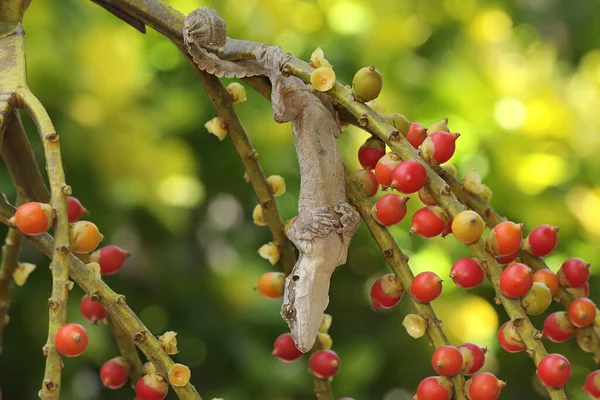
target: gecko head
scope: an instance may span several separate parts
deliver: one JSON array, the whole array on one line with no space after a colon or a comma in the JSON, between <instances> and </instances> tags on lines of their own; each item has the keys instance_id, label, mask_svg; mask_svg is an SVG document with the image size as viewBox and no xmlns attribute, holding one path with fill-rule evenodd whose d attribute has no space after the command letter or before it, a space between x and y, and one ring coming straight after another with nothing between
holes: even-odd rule
<instances>
[{"instance_id":1,"label":"gecko head","mask_svg":"<svg viewBox=\"0 0 600 400\"><path fill-rule=\"evenodd\" d=\"M202 7L192 11L186 19L185 28L185 39L195 41L202 47L221 47L225 45L226 41L226 22L220 18L215 10L209 7Z\"/></svg>"}]
</instances>

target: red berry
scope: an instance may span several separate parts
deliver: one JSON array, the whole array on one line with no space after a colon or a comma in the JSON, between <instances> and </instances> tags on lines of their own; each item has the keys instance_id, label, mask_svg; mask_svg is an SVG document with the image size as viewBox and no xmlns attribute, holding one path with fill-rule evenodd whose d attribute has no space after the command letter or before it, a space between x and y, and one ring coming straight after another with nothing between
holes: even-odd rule
<instances>
[{"instance_id":1,"label":"red berry","mask_svg":"<svg viewBox=\"0 0 600 400\"><path fill-rule=\"evenodd\" d=\"M401 160L397 154L393 153L387 153L380 159L375 167L375 174L377 179L381 186L385 188L390 186L392 182L392 173L396 166L400 164Z\"/></svg>"},{"instance_id":2,"label":"red berry","mask_svg":"<svg viewBox=\"0 0 600 400\"><path fill-rule=\"evenodd\" d=\"M543 284L547 286L553 297L557 292L560 285L558 277L554 272L546 268L544 269L538 270L534 272L533 277L534 282L538 282Z\"/></svg>"},{"instance_id":3,"label":"red berry","mask_svg":"<svg viewBox=\"0 0 600 400\"><path fill-rule=\"evenodd\" d=\"M483 282L484 278L484 274L482 269L478 262L472 258L462 258L455 262L451 270L450 277L458 287L467 289L474 288Z\"/></svg>"},{"instance_id":4,"label":"red berry","mask_svg":"<svg viewBox=\"0 0 600 400\"><path fill-rule=\"evenodd\" d=\"M290 333L284 333L277 338L274 342L274 349L271 355L285 362L291 362L296 360L301 357L303 353L298 350Z\"/></svg>"},{"instance_id":5,"label":"red berry","mask_svg":"<svg viewBox=\"0 0 600 400\"><path fill-rule=\"evenodd\" d=\"M77 356L84 352L88 343L88 336L86 331L81 325L73 323L68 323L59 328L55 336L55 344L58 351L63 355L69 357Z\"/></svg>"},{"instance_id":6,"label":"red berry","mask_svg":"<svg viewBox=\"0 0 600 400\"><path fill-rule=\"evenodd\" d=\"M405 136L408 142L416 149L418 149L420 145L424 142L427 137L427 129L420 124L415 122L410 124L409 132Z\"/></svg>"},{"instance_id":7,"label":"red berry","mask_svg":"<svg viewBox=\"0 0 600 400\"><path fill-rule=\"evenodd\" d=\"M575 326L581 328L591 325L594 321L596 316L596 307L595 303L588 298L577 298L569 305L568 310L568 316L571 323Z\"/></svg>"},{"instance_id":8,"label":"red berry","mask_svg":"<svg viewBox=\"0 0 600 400\"><path fill-rule=\"evenodd\" d=\"M67 206L68 220L71 224L76 221L81 217L87 213L87 211L82 205L80 201L76 198L71 196L67 196Z\"/></svg>"},{"instance_id":9,"label":"red berry","mask_svg":"<svg viewBox=\"0 0 600 400\"><path fill-rule=\"evenodd\" d=\"M441 236L445 238L448 235L452 233L453 233L452 228L453 220L449 218L446 226L442 232L441 231Z\"/></svg>"},{"instance_id":10,"label":"red berry","mask_svg":"<svg viewBox=\"0 0 600 400\"><path fill-rule=\"evenodd\" d=\"M505 386L505 382L499 380L493 374L485 372L476 375L466 382L465 390L468 394L470 400L496 400L500 395L501 390Z\"/></svg>"},{"instance_id":11,"label":"red berry","mask_svg":"<svg viewBox=\"0 0 600 400\"><path fill-rule=\"evenodd\" d=\"M556 247L558 239L557 237L558 227L554 227L547 225L540 225L531 231L525 241L524 247L526 251L537 257L542 257L551 253Z\"/></svg>"},{"instance_id":12,"label":"red berry","mask_svg":"<svg viewBox=\"0 0 600 400\"><path fill-rule=\"evenodd\" d=\"M570 322L566 311L559 311L551 314L544 320L543 336L553 342L558 343L564 342L570 339L576 331L576 327Z\"/></svg>"},{"instance_id":13,"label":"red berry","mask_svg":"<svg viewBox=\"0 0 600 400\"><path fill-rule=\"evenodd\" d=\"M416 211L412 219L412 226L409 233L415 233L423 237L428 238L434 237L441 234L448 224L448 216L441 207L433 206L429 207L424 207Z\"/></svg>"},{"instance_id":14,"label":"red berry","mask_svg":"<svg viewBox=\"0 0 600 400\"><path fill-rule=\"evenodd\" d=\"M506 296L512 298L519 298L526 295L533 285L533 278L532 269L521 263L513 263L504 269L500 277L499 284L500 291Z\"/></svg>"},{"instance_id":15,"label":"red berry","mask_svg":"<svg viewBox=\"0 0 600 400\"><path fill-rule=\"evenodd\" d=\"M396 305L403 298L404 291L397 277L393 274L387 274L375 281L371 287L370 294L373 308L376 309L382 308L387 309Z\"/></svg>"},{"instance_id":16,"label":"red berry","mask_svg":"<svg viewBox=\"0 0 600 400\"><path fill-rule=\"evenodd\" d=\"M437 373L442 376L453 376L460 372L463 365L463 358L461 352L456 347L448 345L444 345L435 350L432 357L432 366Z\"/></svg>"},{"instance_id":17,"label":"red berry","mask_svg":"<svg viewBox=\"0 0 600 400\"><path fill-rule=\"evenodd\" d=\"M486 244L489 252L496 257L509 255L519 250L522 240L522 226L509 221L504 221L494 227L486 239Z\"/></svg>"},{"instance_id":18,"label":"red berry","mask_svg":"<svg viewBox=\"0 0 600 400\"><path fill-rule=\"evenodd\" d=\"M364 170L359 170L352 173L352 176L356 177L360 182L363 188L365 195L369 198L373 197L377 192L379 188L379 184L376 177L374 173L370 170L362 169Z\"/></svg>"},{"instance_id":19,"label":"red berry","mask_svg":"<svg viewBox=\"0 0 600 400\"><path fill-rule=\"evenodd\" d=\"M123 357L116 357L104 363L100 371L100 378L104 386L110 389L119 389L127 382L129 374L129 365Z\"/></svg>"},{"instance_id":20,"label":"red berry","mask_svg":"<svg viewBox=\"0 0 600 400\"><path fill-rule=\"evenodd\" d=\"M25 235L39 235L47 231L52 225L54 216L54 212L51 206L45 203L31 202L23 204L17 208L15 215L8 221Z\"/></svg>"},{"instance_id":21,"label":"red berry","mask_svg":"<svg viewBox=\"0 0 600 400\"><path fill-rule=\"evenodd\" d=\"M579 258L570 258L563 263L557 274L562 285L566 287L579 287L583 285L588 281L590 273L590 264Z\"/></svg>"},{"instance_id":22,"label":"red berry","mask_svg":"<svg viewBox=\"0 0 600 400\"><path fill-rule=\"evenodd\" d=\"M595 399L600 397L600 370L597 370L590 373L586 378L585 383L582 389L587 394L591 397Z\"/></svg>"},{"instance_id":23,"label":"red berry","mask_svg":"<svg viewBox=\"0 0 600 400\"><path fill-rule=\"evenodd\" d=\"M437 274L429 271L425 271L418 274L412 281L410 287L411 294L418 302L427 303L433 301L442 293L442 281Z\"/></svg>"},{"instance_id":24,"label":"red berry","mask_svg":"<svg viewBox=\"0 0 600 400\"><path fill-rule=\"evenodd\" d=\"M435 199L431 194L426 188L422 188L418 191L418 195L420 199L425 205L429 206L433 206L437 205L437 203Z\"/></svg>"},{"instance_id":25,"label":"red berry","mask_svg":"<svg viewBox=\"0 0 600 400\"><path fill-rule=\"evenodd\" d=\"M336 375L339 370L340 366L340 361L338 355L334 351L330 350L321 350L316 352L310 357L309 364L309 371L315 376L322 379L326 379Z\"/></svg>"},{"instance_id":26,"label":"red berry","mask_svg":"<svg viewBox=\"0 0 600 400\"><path fill-rule=\"evenodd\" d=\"M374 206L372 211L377 222L384 226L390 226L398 223L403 219L407 212L406 203L408 201L408 197L401 197L398 195L391 192L380 197Z\"/></svg>"},{"instance_id":27,"label":"red berry","mask_svg":"<svg viewBox=\"0 0 600 400\"><path fill-rule=\"evenodd\" d=\"M567 358L559 354L549 354L542 359L538 365L537 370L537 375L540 381L546 386L552 388L558 388L564 385L570 377L571 373L571 366Z\"/></svg>"},{"instance_id":28,"label":"red berry","mask_svg":"<svg viewBox=\"0 0 600 400\"><path fill-rule=\"evenodd\" d=\"M589 282L585 282L582 286L578 287L567 287L566 289L574 298L589 297L590 290L589 286Z\"/></svg>"},{"instance_id":29,"label":"red berry","mask_svg":"<svg viewBox=\"0 0 600 400\"><path fill-rule=\"evenodd\" d=\"M416 395L412 400L450 400L453 391L451 382L447 378L438 376L430 376L421 381L418 386Z\"/></svg>"},{"instance_id":30,"label":"red berry","mask_svg":"<svg viewBox=\"0 0 600 400\"><path fill-rule=\"evenodd\" d=\"M427 180L427 175L423 165L415 161L408 160L402 162L397 166L395 168L392 173L392 178L391 187L403 193L408 194L416 192L423 188Z\"/></svg>"},{"instance_id":31,"label":"red berry","mask_svg":"<svg viewBox=\"0 0 600 400\"><path fill-rule=\"evenodd\" d=\"M169 386L165 379L155 373L146 375L139 379L135 387L135 392L138 397L142 400L161 400L165 398L167 394Z\"/></svg>"},{"instance_id":32,"label":"red berry","mask_svg":"<svg viewBox=\"0 0 600 400\"><path fill-rule=\"evenodd\" d=\"M526 347L523 342L519 335L515 329L511 321L507 321L502 325L498 331L498 340L502 348L506 351L510 353L516 353L525 350Z\"/></svg>"},{"instance_id":33,"label":"red berry","mask_svg":"<svg viewBox=\"0 0 600 400\"><path fill-rule=\"evenodd\" d=\"M487 350L476 345L472 343L467 343L457 346L462 355L463 359L463 366L462 368L464 373L470 375L475 373L480 370L483 366L485 361L485 354Z\"/></svg>"},{"instance_id":34,"label":"red berry","mask_svg":"<svg viewBox=\"0 0 600 400\"><path fill-rule=\"evenodd\" d=\"M359 161L363 168L371 170L374 169L377 163L385 154L385 143L379 139L375 137L370 137L359 149L358 153L358 157Z\"/></svg>"},{"instance_id":35,"label":"red berry","mask_svg":"<svg viewBox=\"0 0 600 400\"><path fill-rule=\"evenodd\" d=\"M91 261L99 262L102 274L107 275L113 274L119 271L125 261L131 254L117 246L110 245L101 248L91 254Z\"/></svg>"},{"instance_id":36,"label":"red berry","mask_svg":"<svg viewBox=\"0 0 600 400\"><path fill-rule=\"evenodd\" d=\"M499 265L507 265L514 261L517 257L519 253L519 252L518 248L516 251L508 255L504 256L500 256L496 257L496 260Z\"/></svg>"},{"instance_id":37,"label":"red berry","mask_svg":"<svg viewBox=\"0 0 600 400\"><path fill-rule=\"evenodd\" d=\"M83 317L89 321L95 323L102 320L106 318L107 314L107 310L100 304L96 301L92 301L87 295L84 295L81 300L80 305L80 311Z\"/></svg>"},{"instance_id":38,"label":"red berry","mask_svg":"<svg viewBox=\"0 0 600 400\"><path fill-rule=\"evenodd\" d=\"M446 162L453 156L455 149L455 142L459 135L455 133L451 133L440 131L431 133L419 147L425 160L432 165L438 165Z\"/></svg>"}]
</instances>

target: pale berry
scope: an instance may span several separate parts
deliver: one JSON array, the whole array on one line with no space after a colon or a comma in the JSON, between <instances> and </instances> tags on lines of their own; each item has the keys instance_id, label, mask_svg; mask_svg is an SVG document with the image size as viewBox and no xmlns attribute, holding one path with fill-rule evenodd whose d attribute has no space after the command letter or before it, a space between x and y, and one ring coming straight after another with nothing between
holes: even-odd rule
<instances>
[{"instance_id":1,"label":"pale berry","mask_svg":"<svg viewBox=\"0 0 600 400\"><path fill-rule=\"evenodd\" d=\"M483 220L479 214L471 210L466 210L457 214L453 220L452 225L452 232L456 239L464 243L469 244L478 240L481 236L485 227Z\"/></svg>"},{"instance_id":2,"label":"pale berry","mask_svg":"<svg viewBox=\"0 0 600 400\"><path fill-rule=\"evenodd\" d=\"M544 320L543 337L553 342L558 343L564 342L572 338L577 328L570 322L566 311L559 311L551 314Z\"/></svg>"},{"instance_id":3,"label":"pale berry","mask_svg":"<svg viewBox=\"0 0 600 400\"><path fill-rule=\"evenodd\" d=\"M592 398L595 399L600 398L600 370L595 370L587 376L582 390L586 393Z\"/></svg>"},{"instance_id":4,"label":"pale berry","mask_svg":"<svg viewBox=\"0 0 600 400\"><path fill-rule=\"evenodd\" d=\"M533 277L534 282L538 282L543 284L547 286L550 291L552 296L556 295L560 285L559 280L557 275L549 269L545 268L545 269L538 270L534 272Z\"/></svg>"},{"instance_id":5,"label":"pale berry","mask_svg":"<svg viewBox=\"0 0 600 400\"><path fill-rule=\"evenodd\" d=\"M570 322L575 326L579 328L582 328L593 324L596 317L596 307L595 303L588 298L577 298L569 305L568 310L568 314Z\"/></svg>"},{"instance_id":6,"label":"pale berry","mask_svg":"<svg viewBox=\"0 0 600 400\"><path fill-rule=\"evenodd\" d=\"M410 287L411 294L418 302L427 303L433 301L442 293L442 281L437 274L429 271L425 271L418 274L412 281Z\"/></svg>"},{"instance_id":7,"label":"pale berry","mask_svg":"<svg viewBox=\"0 0 600 400\"><path fill-rule=\"evenodd\" d=\"M487 237L486 240L486 244L489 252L495 257L508 255L518 251L522 241L522 226L509 221L504 221L495 226Z\"/></svg>"},{"instance_id":8,"label":"pale berry","mask_svg":"<svg viewBox=\"0 0 600 400\"><path fill-rule=\"evenodd\" d=\"M450 400L453 392L452 385L448 378L437 376L431 376L422 380L417 387L417 392L413 399L414 400Z\"/></svg>"},{"instance_id":9,"label":"pale berry","mask_svg":"<svg viewBox=\"0 0 600 400\"><path fill-rule=\"evenodd\" d=\"M296 360L302 356L302 352L299 351L296 346L293 338L290 333L284 333L277 338L274 342L274 346L272 356L277 358L285 362L291 362Z\"/></svg>"},{"instance_id":10,"label":"pale berry","mask_svg":"<svg viewBox=\"0 0 600 400\"><path fill-rule=\"evenodd\" d=\"M425 238L431 238L440 235L446 227L448 222L448 217L444 210L440 207L434 206L429 207L424 207L416 211L412 219L412 226L409 233L415 233Z\"/></svg>"},{"instance_id":11,"label":"pale berry","mask_svg":"<svg viewBox=\"0 0 600 400\"><path fill-rule=\"evenodd\" d=\"M423 165L415 161L408 160L400 163L392 172L392 181L390 187L391 187L403 193L408 194L416 192L423 188L427 180L427 175Z\"/></svg>"},{"instance_id":12,"label":"pale berry","mask_svg":"<svg viewBox=\"0 0 600 400\"><path fill-rule=\"evenodd\" d=\"M388 193L379 198L375 205L373 207L372 211L377 222L384 226L390 226L399 223L405 217L407 210L406 203L409 197L402 197L393 193Z\"/></svg>"},{"instance_id":13,"label":"pale berry","mask_svg":"<svg viewBox=\"0 0 600 400\"><path fill-rule=\"evenodd\" d=\"M312 354L310 358L309 363L309 371L315 376L322 379L326 379L331 377L335 375L339 371L340 365L340 360L338 356L334 351L330 350L320 350Z\"/></svg>"},{"instance_id":14,"label":"pale berry","mask_svg":"<svg viewBox=\"0 0 600 400\"><path fill-rule=\"evenodd\" d=\"M443 120L430 124L427 128L428 131L433 132L442 131L450 133L450 130L448 126L448 118L444 118Z\"/></svg>"},{"instance_id":15,"label":"pale berry","mask_svg":"<svg viewBox=\"0 0 600 400\"><path fill-rule=\"evenodd\" d=\"M8 222L13 226L15 226L21 232L26 235L39 235L46 232L53 225L54 212L52 208L49 204L36 202L29 202L23 204L17 208L15 215Z\"/></svg>"},{"instance_id":16,"label":"pale berry","mask_svg":"<svg viewBox=\"0 0 600 400\"><path fill-rule=\"evenodd\" d=\"M454 263L450 273L450 277L456 285L462 288L469 289L476 287L484 281L484 273L478 261L472 258L461 258Z\"/></svg>"},{"instance_id":17,"label":"pale berry","mask_svg":"<svg viewBox=\"0 0 600 400\"><path fill-rule=\"evenodd\" d=\"M80 311L83 317L87 320L94 323L105 319L107 315L107 310L100 304L96 301L91 300L88 295L84 295L81 300L80 305Z\"/></svg>"},{"instance_id":18,"label":"pale berry","mask_svg":"<svg viewBox=\"0 0 600 400\"><path fill-rule=\"evenodd\" d=\"M364 170L359 170L352 173L353 177L357 178L360 183L367 198L373 197L377 192L379 188L379 184L375 175L372 171L367 169L362 169Z\"/></svg>"},{"instance_id":19,"label":"pale berry","mask_svg":"<svg viewBox=\"0 0 600 400\"><path fill-rule=\"evenodd\" d=\"M437 348L433 354L431 362L434 369L440 376L453 376L460 372L463 365L463 358L461 352L456 347L447 345Z\"/></svg>"},{"instance_id":20,"label":"pale berry","mask_svg":"<svg viewBox=\"0 0 600 400\"><path fill-rule=\"evenodd\" d=\"M544 357L537 366L537 375L540 381L546 386L552 388L558 388L564 385L570 377L571 373L571 366L568 360L563 356L559 354L549 354Z\"/></svg>"},{"instance_id":21,"label":"pale berry","mask_svg":"<svg viewBox=\"0 0 600 400\"><path fill-rule=\"evenodd\" d=\"M533 274L531 269L522 263L512 263L502 271L499 281L499 287L501 292L506 296L512 298L518 298L526 295L533 285Z\"/></svg>"},{"instance_id":22,"label":"pale berry","mask_svg":"<svg viewBox=\"0 0 600 400\"><path fill-rule=\"evenodd\" d=\"M156 374L152 373L144 376L139 379L135 387L135 392L138 397L142 400L162 400L166 397L168 390L169 386L165 379L160 376Z\"/></svg>"},{"instance_id":23,"label":"pale berry","mask_svg":"<svg viewBox=\"0 0 600 400\"><path fill-rule=\"evenodd\" d=\"M129 373L129 363L122 357L116 357L104 363L100 370L100 378L103 385L110 389L118 389L124 386L128 379Z\"/></svg>"},{"instance_id":24,"label":"pale berry","mask_svg":"<svg viewBox=\"0 0 600 400\"><path fill-rule=\"evenodd\" d=\"M420 199L425 205L429 206L433 206L437 205L437 202L431 193L425 188L421 188L418 192L418 195Z\"/></svg>"},{"instance_id":25,"label":"pale berry","mask_svg":"<svg viewBox=\"0 0 600 400\"><path fill-rule=\"evenodd\" d=\"M375 168L378 162L385 154L385 143L376 137L369 137L365 142L359 149L358 154L359 163L364 167L362 168L371 170Z\"/></svg>"},{"instance_id":26,"label":"pale berry","mask_svg":"<svg viewBox=\"0 0 600 400\"><path fill-rule=\"evenodd\" d=\"M457 347L461 353L463 358L463 364L462 369L465 374L470 375L474 374L480 370L483 366L485 362L485 354L488 350L480 347L475 344L471 343L465 343Z\"/></svg>"},{"instance_id":27,"label":"pale berry","mask_svg":"<svg viewBox=\"0 0 600 400\"><path fill-rule=\"evenodd\" d=\"M450 159L454 153L455 149L455 142L459 135L455 133L450 133L442 131L438 131L430 134L419 147L425 160L432 165L438 165L444 163Z\"/></svg>"},{"instance_id":28,"label":"pale berry","mask_svg":"<svg viewBox=\"0 0 600 400\"><path fill-rule=\"evenodd\" d=\"M466 382L465 387L465 391L467 392L469 400L496 400L500 395L502 389L506 383L498 379L493 374L485 372L474 375L471 379Z\"/></svg>"},{"instance_id":29,"label":"pale berry","mask_svg":"<svg viewBox=\"0 0 600 400\"><path fill-rule=\"evenodd\" d=\"M521 305L527 314L532 315L539 315L546 311L552 302L552 295L549 288L543 284L538 282L534 282L531 288L521 299Z\"/></svg>"},{"instance_id":30,"label":"pale berry","mask_svg":"<svg viewBox=\"0 0 600 400\"><path fill-rule=\"evenodd\" d=\"M393 153L388 153L380 158L375 167L375 173L377 180L381 186L385 188L390 186L392 182L392 174L394 170L401 162L401 160L397 154Z\"/></svg>"},{"instance_id":31,"label":"pale berry","mask_svg":"<svg viewBox=\"0 0 600 400\"><path fill-rule=\"evenodd\" d=\"M394 113L384 116L403 136L407 135L410 129L411 122L403 115L398 113Z\"/></svg>"},{"instance_id":32,"label":"pale berry","mask_svg":"<svg viewBox=\"0 0 600 400\"><path fill-rule=\"evenodd\" d=\"M576 342L582 351L589 353L593 352L593 346L591 342L592 338L590 337L595 333L584 333L583 329L578 329L575 336L576 340Z\"/></svg>"},{"instance_id":33,"label":"pale berry","mask_svg":"<svg viewBox=\"0 0 600 400\"><path fill-rule=\"evenodd\" d=\"M561 285L568 287L579 287L583 285L588 281L590 273L590 264L579 258L570 258L563 263L557 274Z\"/></svg>"},{"instance_id":34,"label":"pale berry","mask_svg":"<svg viewBox=\"0 0 600 400\"><path fill-rule=\"evenodd\" d=\"M372 306L375 310L380 308L387 309L393 307L403 298L404 291L397 277L393 274L386 274L375 281L371 287L370 295L372 303Z\"/></svg>"},{"instance_id":35,"label":"pale berry","mask_svg":"<svg viewBox=\"0 0 600 400\"><path fill-rule=\"evenodd\" d=\"M79 355L84 352L87 347L88 341L88 336L86 331L81 325L73 323L69 323L60 327L57 332L54 339L55 341L56 349L63 355L69 357L74 357Z\"/></svg>"},{"instance_id":36,"label":"pale berry","mask_svg":"<svg viewBox=\"0 0 600 400\"><path fill-rule=\"evenodd\" d=\"M531 254L538 257L543 257L551 253L556 247L558 240L557 236L558 228L548 225L540 225L532 230L525 240L524 249Z\"/></svg>"},{"instance_id":37,"label":"pale berry","mask_svg":"<svg viewBox=\"0 0 600 400\"><path fill-rule=\"evenodd\" d=\"M526 347L511 321L506 321L500 328L497 335L499 343L504 350L510 353L516 353L525 350Z\"/></svg>"},{"instance_id":38,"label":"pale berry","mask_svg":"<svg viewBox=\"0 0 600 400\"><path fill-rule=\"evenodd\" d=\"M405 136L408 142L417 150L421 144L427 139L427 130L419 123L414 122L410 124L409 132Z\"/></svg>"},{"instance_id":39,"label":"pale berry","mask_svg":"<svg viewBox=\"0 0 600 400\"><path fill-rule=\"evenodd\" d=\"M110 245L101 248L93 252L90 257L90 260L96 262L100 265L101 273L104 275L110 275L119 271L123 265L125 261L130 255L130 253L115 245Z\"/></svg>"},{"instance_id":40,"label":"pale berry","mask_svg":"<svg viewBox=\"0 0 600 400\"><path fill-rule=\"evenodd\" d=\"M575 298L589 297L590 290L589 283L588 281L581 286L579 287L567 287L566 290Z\"/></svg>"}]
</instances>

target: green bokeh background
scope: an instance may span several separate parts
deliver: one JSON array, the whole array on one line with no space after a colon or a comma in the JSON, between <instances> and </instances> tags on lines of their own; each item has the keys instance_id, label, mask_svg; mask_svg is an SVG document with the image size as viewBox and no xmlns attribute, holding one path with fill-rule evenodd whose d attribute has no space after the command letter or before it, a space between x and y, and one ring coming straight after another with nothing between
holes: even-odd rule
<instances>
[{"instance_id":1,"label":"green bokeh background","mask_svg":"<svg viewBox=\"0 0 600 400\"><path fill-rule=\"evenodd\" d=\"M261 299L252 289L260 274L273 269L256 251L271 238L268 229L254 225L250 216L257 201L250 185L243 181L243 167L229 139L220 142L202 126L216 114L182 54L166 39L151 30L144 36L87 0L34 0L24 20L30 86L48 109L60 134L67 180L105 236L105 242L116 244L134 253L120 273L104 279L126 299L154 334L177 330L180 352L175 359L192 367L192 380L204 399L249 400L297 400L314 398L306 359L287 365L269 357L273 340L287 329L279 314L280 302ZM173 0L168 3L185 13L205 4L214 7L228 22L228 36L275 44L306 60L317 45L322 48L341 82L350 83L355 70L374 63L384 76L384 88L378 102L388 113L399 112L426 125L448 116L452 130L462 133L453 160L462 176L475 167L495 193L491 203L502 215L531 227L544 223L560 226L560 245L546 261L555 272L567 257L579 256L592 263L591 298L598 301L600 252L600 112L600 3L586 0L317 0L241 0L217 1ZM358 400L410 400L420 379L433 374L427 341L410 339L401 323L411 308L406 300L390 312L371 312L367 292L373 280L389 270L363 225L352 242L348 262L333 275L329 311L334 317L330 332L343 365L333 384L337 398L350 395ZM493 301L493 291L487 283L472 291L459 290L448 278L442 296L433 304L453 344L472 341L489 349L485 368L508 382L500 399L541 399L533 365L524 354L502 353L495 338L497 327L508 317ZM0 384L5 400L35 399L42 381L44 360L41 350L47 335L48 261L27 245L20 259L39 265L24 287L16 288L0 364ZM267 174L283 175L289 191L276 201L284 220L296 215L299 178L290 126L274 124L269 103L249 88L247 102L236 106ZM65 359L62 400L132 399L130 388L113 391L101 388L97 373L103 362L117 354L108 328L85 323L78 312L81 289L71 291L68 320L86 325L91 343L82 357ZM453 261L468 253L453 237L424 240L408 236L409 218L390 230L410 258L414 273L431 269L446 278ZM586 399L579 389L595 363L572 342L561 344L546 343L548 351L566 354L574 368L567 389L569 399ZM352 126L338 141L349 167L359 169L355 152L368 135ZM0 166L0 189L14 199L14 190L4 166ZM44 160L32 123L24 118L40 164ZM409 213L421 206L419 200L411 201ZM534 324L541 328L544 317L534 317Z\"/></svg>"}]
</instances>

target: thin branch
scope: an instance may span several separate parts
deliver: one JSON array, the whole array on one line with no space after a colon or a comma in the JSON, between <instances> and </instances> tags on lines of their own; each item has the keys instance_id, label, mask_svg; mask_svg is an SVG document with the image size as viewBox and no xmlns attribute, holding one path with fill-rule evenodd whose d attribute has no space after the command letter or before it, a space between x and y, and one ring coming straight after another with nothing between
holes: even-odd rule
<instances>
[{"instance_id":1,"label":"thin branch","mask_svg":"<svg viewBox=\"0 0 600 400\"><path fill-rule=\"evenodd\" d=\"M127 360L130 369L129 373L132 385L135 385L140 378L144 376L143 368L143 364L136 347L130 335L127 334L112 314L107 316L107 322L111 329L121 356Z\"/></svg>"},{"instance_id":2,"label":"thin branch","mask_svg":"<svg viewBox=\"0 0 600 400\"><path fill-rule=\"evenodd\" d=\"M0 3L0 22L21 22L25 11L29 4L31 0L2 0Z\"/></svg>"},{"instance_id":3,"label":"thin branch","mask_svg":"<svg viewBox=\"0 0 600 400\"><path fill-rule=\"evenodd\" d=\"M21 241L22 236L18 230L10 228L6 237L4 246L2 248L2 262L0 272L0 355L2 352L3 335L4 327L9 323L9 318L8 311L11 303L12 281L12 276L18 265L18 259Z\"/></svg>"}]
</instances>

